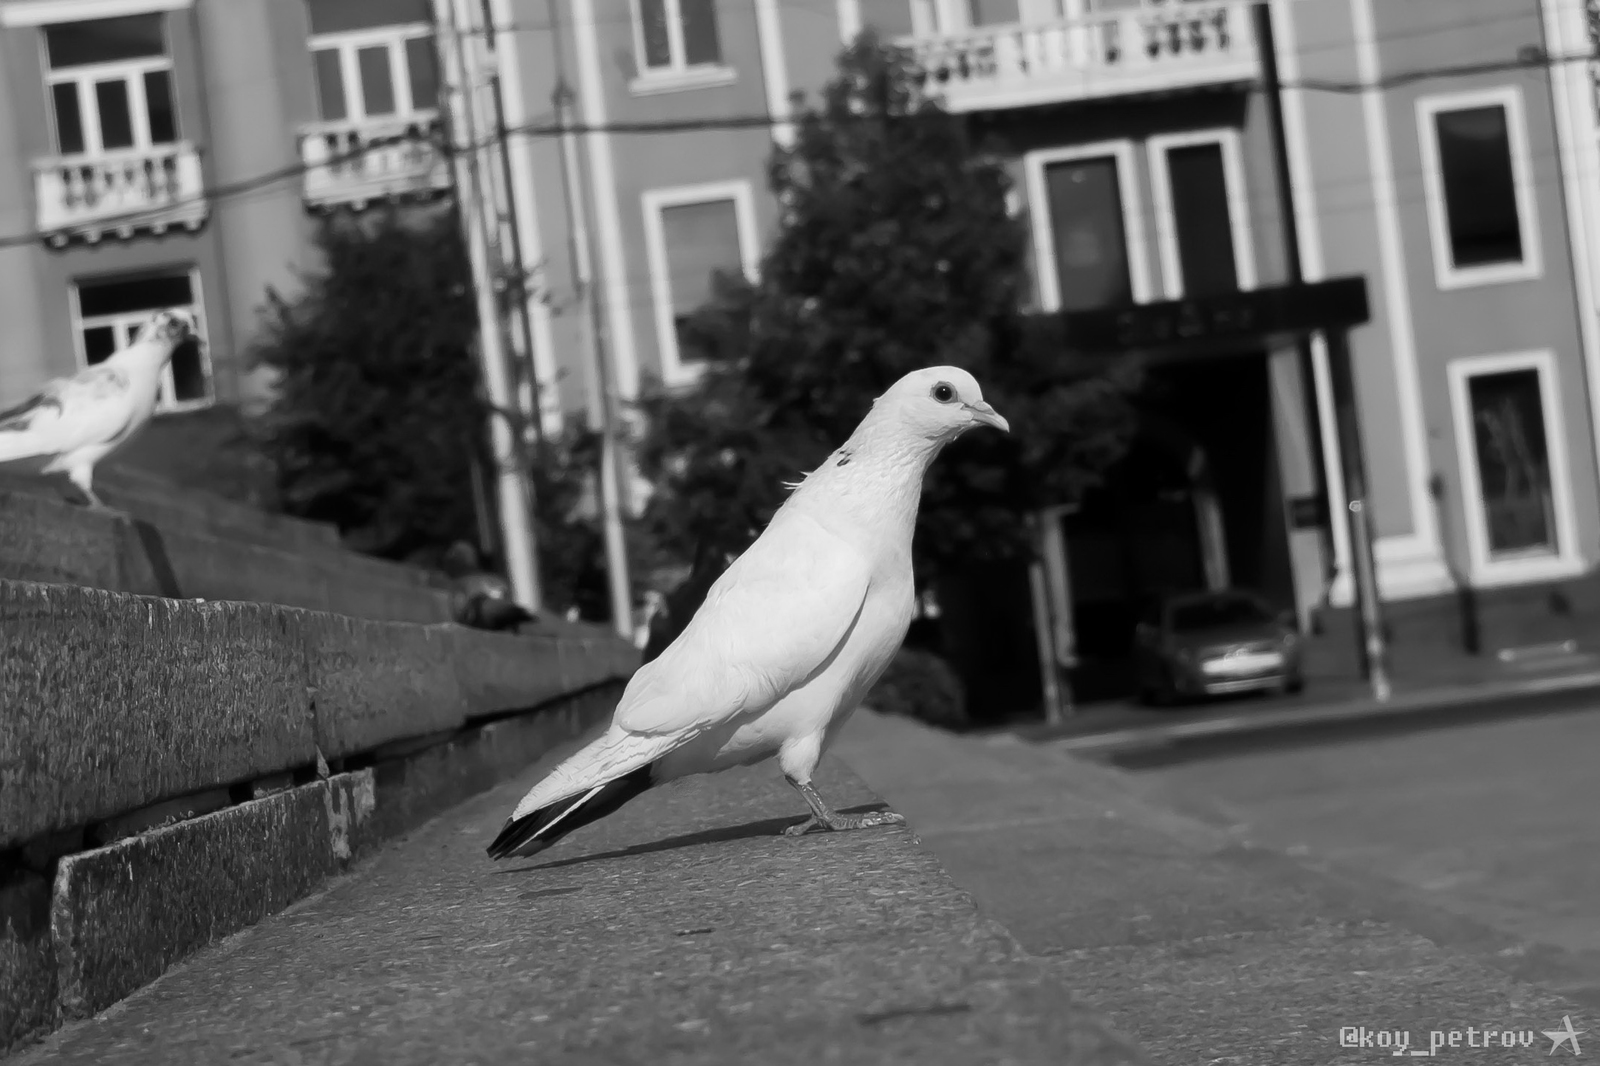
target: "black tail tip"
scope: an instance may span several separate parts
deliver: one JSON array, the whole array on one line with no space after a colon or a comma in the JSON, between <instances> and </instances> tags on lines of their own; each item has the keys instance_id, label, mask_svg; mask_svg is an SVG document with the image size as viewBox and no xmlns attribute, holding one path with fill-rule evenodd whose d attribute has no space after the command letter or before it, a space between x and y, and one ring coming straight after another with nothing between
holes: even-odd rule
<instances>
[{"instance_id":1,"label":"black tail tip","mask_svg":"<svg viewBox=\"0 0 1600 1066\"><path fill-rule=\"evenodd\" d=\"M499 834L485 851L492 860L531 856L547 848L551 842L541 839L534 835L537 831L539 819L537 813L518 819L508 819Z\"/></svg>"},{"instance_id":2,"label":"black tail tip","mask_svg":"<svg viewBox=\"0 0 1600 1066\"><path fill-rule=\"evenodd\" d=\"M532 856L544 850L577 829L608 815L651 787L653 764L647 764L580 796L565 799L507 821L498 835L486 851L492 859Z\"/></svg>"}]
</instances>

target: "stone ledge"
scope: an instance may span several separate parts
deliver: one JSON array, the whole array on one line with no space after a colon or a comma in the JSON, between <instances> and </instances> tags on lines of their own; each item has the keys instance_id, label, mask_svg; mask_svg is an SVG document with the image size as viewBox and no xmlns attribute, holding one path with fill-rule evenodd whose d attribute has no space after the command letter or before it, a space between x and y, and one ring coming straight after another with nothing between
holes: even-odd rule
<instances>
[{"instance_id":1,"label":"stone ledge","mask_svg":"<svg viewBox=\"0 0 1600 1066\"><path fill-rule=\"evenodd\" d=\"M386 842L517 771L607 718L621 690L615 682L537 711L485 724L426 750L290 789L60 859L53 880L25 870L0 886L0 1052L114 1003L201 948L287 907Z\"/></svg>"},{"instance_id":2,"label":"stone ledge","mask_svg":"<svg viewBox=\"0 0 1600 1066\"><path fill-rule=\"evenodd\" d=\"M334 548L322 547L291 548L211 531L204 525L180 524L168 516L157 526L135 514L133 521L114 513L96 513L74 504L0 483L0 578L61 583L143 595L273 603L358 616L421 623L446 622L450 618L448 592L434 586L425 572Z\"/></svg>"},{"instance_id":3,"label":"stone ledge","mask_svg":"<svg viewBox=\"0 0 1600 1066\"><path fill-rule=\"evenodd\" d=\"M115 594L91 589L0 581L0 762L0 849L49 832L81 826L165 800L316 761L303 646L287 615L268 606L236 603L200 604Z\"/></svg>"},{"instance_id":4,"label":"stone ledge","mask_svg":"<svg viewBox=\"0 0 1600 1066\"><path fill-rule=\"evenodd\" d=\"M622 640L592 636L588 628L549 623L543 636L519 637L456 627L374 622L259 604L186 602L0 579L0 745L0 851L48 834L139 812L150 805L314 766L319 754L332 761L372 753L390 743L461 729L474 717L527 711L630 674L638 651Z\"/></svg>"},{"instance_id":5,"label":"stone ledge","mask_svg":"<svg viewBox=\"0 0 1600 1066\"><path fill-rule=\"evenodd\" d=\"M62 1020L87 1017L122 998L200 947L245 927L301 898L350 860L352 835L358 836L374 805L372 774L365 771L334 777L62 859L55 880L50 916Z\"/></svg>"},{"instance_id":6,"label":"stone ledge","mask_svg":"<svg viewBox=\"0 0 1600 1066\"><path fill-rule=\"evenodd\" d=\"M532 767L492 795L463 805L373 860L291 917L270 920L168 974L160 986L97 1022L63 1031L20 1062L209 1066L242 1048L264 1058L291 1054L304 1063L518 1062L533 1056L541 1063L652 1062L714 1066L891 1063L909 1066L1143 1066L1149 1061L979 912L911 833L901 828L789 838L777 833L805 810L771 765L688 781L650 793L531 861L488 863L482 852L508 807L549 765ZM841 808L875 804L876 798L855 776L830 760L818 774L818 785Z\"/></svg>"}]
</instances>

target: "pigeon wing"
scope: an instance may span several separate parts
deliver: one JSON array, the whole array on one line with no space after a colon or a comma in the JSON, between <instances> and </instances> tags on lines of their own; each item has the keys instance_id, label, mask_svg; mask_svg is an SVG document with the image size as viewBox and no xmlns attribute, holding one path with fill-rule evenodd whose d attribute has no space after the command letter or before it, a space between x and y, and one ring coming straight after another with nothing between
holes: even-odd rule
<instances>
[{"instance_id":1,"label":"pigeon wing","mask_svg":"<svg viewBox=\"0 0 1600 1066\"><path fill-rule=\"evenodd\" d=\"M718 580L687 627L665 651L637 671L624 694L614 720L616 726L634 734L693 733L746 712L763 710L810 679L833 658L855 625L869 588L870 569L863 554L801 512L779 515L765 533Z\"/></svg>"},{"instance_id":2,"label":"pigeon wing","mask_svg":"<svg viewBox=\"0 0 1600 1066\"><path fill-rule=\"evenodd\" d=\"M0 459L12 459L45 453L60 454L88 445L115 441L127 430L135 415L128 377L120 368L104 365L90 368L72 378L53 381L37 395L17 407L0 414Z\"/></svg>"}]
</instances>

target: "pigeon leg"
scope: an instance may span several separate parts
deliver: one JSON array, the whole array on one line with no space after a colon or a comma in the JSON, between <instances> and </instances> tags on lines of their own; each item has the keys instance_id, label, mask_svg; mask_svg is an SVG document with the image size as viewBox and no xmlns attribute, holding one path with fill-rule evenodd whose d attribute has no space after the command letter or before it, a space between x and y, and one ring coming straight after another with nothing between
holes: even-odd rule
<instances>
[{"instance_id":1,"label":"pigeon leg","mask_svg":"<svg viewBox=\"0 0 1600 1066\"><path fill-rule=\"evenodd\" d=\"M68 478L84 495L90 509L98 511L106 511L110 510L97 495L92 488L93 467L79 466L68 472Z\"/></svg>"},{"instance_id":2,"label":"pigeon leg","mask_svg":"<svg viewBox=\"0 0 1600 1066\"><path fill-rule=\"evenodd\" d=\"M893 811L879 811L855 815L841 814L831 809L810 783L785 775L787 782L800 793L811 809L812 815L803 822L784 828L784 835L795 836L803 835L814 828L819 828L825 831L842 831L905 823L905 817Z\"/></svg>"}]
</instances>

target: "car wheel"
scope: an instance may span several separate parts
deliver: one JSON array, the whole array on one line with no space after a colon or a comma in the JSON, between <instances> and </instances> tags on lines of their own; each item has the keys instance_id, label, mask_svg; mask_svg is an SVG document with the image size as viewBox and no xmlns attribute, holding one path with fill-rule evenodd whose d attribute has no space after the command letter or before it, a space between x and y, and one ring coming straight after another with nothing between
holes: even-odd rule
<instances>
[{"instance_id":1,"label":"car wheel","mask_svg":"<svg viewBox=\"0 0 1600 1066\"><path fill-rule=\"evenodd\" d=\"M1294 675L1289 678L1285 684L1284 690L1287 694L1294 695L1300 694L1304 689L1304 679L1298 675Z\"/></svg>"}]
</instances>

